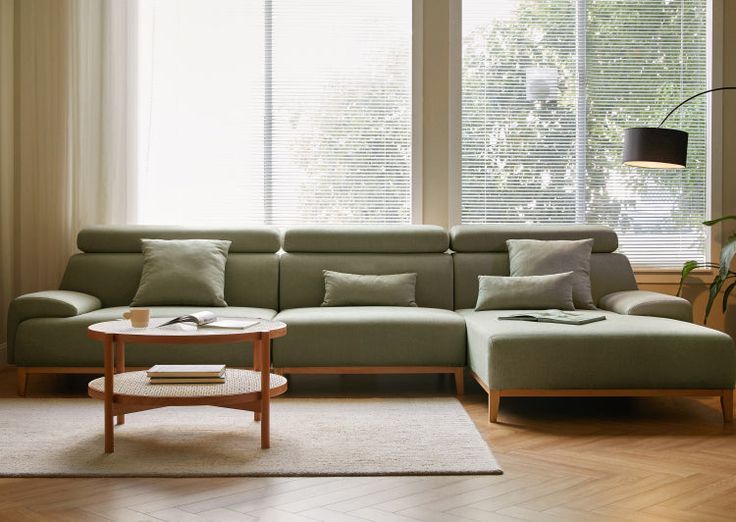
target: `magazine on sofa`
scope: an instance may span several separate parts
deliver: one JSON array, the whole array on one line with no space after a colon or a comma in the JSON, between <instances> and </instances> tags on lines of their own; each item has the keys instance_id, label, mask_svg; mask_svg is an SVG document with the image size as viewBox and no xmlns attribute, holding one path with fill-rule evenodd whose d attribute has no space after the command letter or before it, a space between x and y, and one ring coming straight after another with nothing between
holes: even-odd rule
<instances>
[{"instance_id":1,"label":"magazine on sofa","mask_svg":"<svg viewBox=\"0 0 736 522\"><path fill-rule=\"evenodd\" d=\"M258 320L246 319L218 319L214 313L209 311L203 311L177 317L157 326L161 327L183 323L192 324L198 327L206 327L232 329L245 329L258 323Z\"/></svg>"},{"instance_id":2,"label":"magazine on sofa","mask_svg":"<svg viewBox=\"0 0 736 522\"><path fill-rule=\"evenodd\" d=\"M543 322L574 325L582 325L604 320L606 319L605 315L599 314L592 314L589 312L574 312L558 310L547 310L538 312L528 312L497 317L500 320L511 320L537 322Z\"/></svg>"}]
</instances>

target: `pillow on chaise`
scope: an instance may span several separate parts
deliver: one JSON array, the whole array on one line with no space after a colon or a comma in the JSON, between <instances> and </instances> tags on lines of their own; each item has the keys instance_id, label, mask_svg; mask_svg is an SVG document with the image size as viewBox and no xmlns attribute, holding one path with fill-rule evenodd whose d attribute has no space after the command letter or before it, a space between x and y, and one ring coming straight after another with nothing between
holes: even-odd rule
<instances>
[{"instance_id":1,"label":"pillow on chaise","mask_svg":"<svg viewBox=\"0 0 736 522\"><path fill-rule=\"evenodd\" d=\"M546 240L519 239L506 241L509 253L510 276L523 276L557 274L570 271L574 273L573 286L573 300L576 309L596 309L591 293L590 270L590 260L594 239L572 240Z\"/></svg>"},{"instance_id":2,"label":"pillow on chaise","mask_svg":"<svg viewBox=\"0 0 736 522\"><path fill-rule=\"evenodd\" d=\"M142 274L138 289L131 306L177 305L182 306L227 306L224 297L225 268L231 240L196 239L178 240L141 239L144 259Z\"/></svg>"},{"instance_id":3,"label":"pillow on chaise","mask_svg":"<svg viewBox=\"0 0 736 522\"><path fill-rule=\"evenodd\" d=\"M324 301L320 306L412 306L416 308L415 293L417 274L413 273L382 275L366 275L345 273L323 270L325 289Z\"/></svg>"},{"instance_id":4,"label":"pillow on chaise","mask_svg":"<svg viewBox=\"0 0 736 522\"><path fill-rule=\"evenodd\" d=\"M536 276L479 276L479 292L475 311L489 310L546 309L575 310L572 296L574 276L573 271L564 273Z\"/></svg>"}]
</instances>

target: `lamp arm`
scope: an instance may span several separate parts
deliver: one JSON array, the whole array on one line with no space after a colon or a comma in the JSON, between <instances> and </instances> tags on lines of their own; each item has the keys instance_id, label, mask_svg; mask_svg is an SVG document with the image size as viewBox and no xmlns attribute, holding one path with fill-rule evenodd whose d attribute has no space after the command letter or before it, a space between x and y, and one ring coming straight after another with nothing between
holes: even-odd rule
<instances>
[{"instance_id":1,"label":"lamp arm","mask_svg":"<svg viewBox=\"0 0 736 522\"><path fill-rule=\"evenodd\" d=\"M717 91L730 90L736 90L736 86L727 86L715 88L700 92L688 98L679 104L669 112L661 122L658 127L662 127L666 120L678 109L683 105L687 103L693 99L699 96L709 93Z\"/></svg>"}]
</instances>

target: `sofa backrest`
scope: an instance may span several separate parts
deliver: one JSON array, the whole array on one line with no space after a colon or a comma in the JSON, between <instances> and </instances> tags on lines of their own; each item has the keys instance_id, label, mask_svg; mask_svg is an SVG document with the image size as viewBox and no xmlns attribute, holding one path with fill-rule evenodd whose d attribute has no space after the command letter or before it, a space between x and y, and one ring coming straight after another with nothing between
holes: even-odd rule
<instances>
[{"instance_id":1,"label":"sofa backrest","mask_svg":"<svg viewBox=\"0 0 736 522\"><path fill-rule=\"evenodd\" d=\"M282 245L279 230L271 227L256 227L237 229L203 229L143 226L97 226L84 229L78 235L77 244L82 253L70 257L60 288L87 293L99 297L104 306L125 306L131 302L139 284L143 261L140 239L145 238L176 239L212 238L232 240L226 268L225 298L229 305L280 309L320 306L324 296L323 270L365 274L387 274L413 272L418 273L416 298L418 306L449 309L473 308L477 300L478 275L509 275L509 266L506 239L528 238L545 240L595 238L591 263L591 280L594 302L609 292L637 289L636 282L628 258L616 252L618 241L614 230L600 226L486 225L460 225L452 228L449 234L440 227L428 225L401 226L318 226L289 228L283 235L283 255L277 254ZM447 253L448 246L455 252Z\"/></svg>"},{"instance_id":2,"label":"sofa backrest","mask_svg":"<svg viewBox=\"0 0 736 522\"><path fill-rule=\"evenodd\" d=\"M70 258L60 286L61 290L73 290L97 296L105 307L127 305L132 301L139 284L143 262L141 238L164 239L226 239L232 241L227 260L225 278L225 299L229 305L278 309L278 285L279 259L276 253L280 248L281 240L278 228L260 227L229 229L200 229L173 227L141 226L97 226L84 229L78 234L77 245L82 252Z\"/></svg>"},{"instance_id":3,"label":"sofa backrest","mask_svg":"<svg viewBox=\"0 0 736 522\"><path fill-rule=\"evenodd\" d=\"M418 307L453 309L453 270L452 257L447 251L449 240L447 232L440 227L427 225L407 225L403 226L322 226L289 228L285 230L280 272L280 305L282 309L320 306L324 297L324 287L323 270L362 274L380 274L417 273L416 300Z\"/></svg>"},{"instance_id":4,"label":"sofa backrest","mask_svg":"<svg viewBox=\"0 0 736 522\"><path fill-rule=\"evenodd\" d=\"M613 230L605 226L583 225L566 226L560 225L457 225L450 230L451 247L454 261L454 291L455 309L474 308L478 299L478 275L509 275L509 261L506 239L531 239L548 240L563 239L572 240L590 238L594 239L593 252L591 259L591 282L593 299L596 304L601 297L611 292L636 289L637 285L629 260L623 254L615 253L618 246L618 238Z\"/></svg>"}]
</instances>

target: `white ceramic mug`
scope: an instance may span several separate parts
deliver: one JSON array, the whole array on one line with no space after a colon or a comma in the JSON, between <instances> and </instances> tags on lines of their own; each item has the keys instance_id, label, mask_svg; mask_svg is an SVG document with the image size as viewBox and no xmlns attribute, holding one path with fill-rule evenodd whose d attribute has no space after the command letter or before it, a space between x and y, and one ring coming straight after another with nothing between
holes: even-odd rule
<instances>
[{"instance_id":1,"label":"white ceramic mug","mask_svg":"<svg viewBox=\"0 0 736 522\"><path fill-rule=\"evenodd\" d=\"M123 319L129 319L132 327L135 328L147 328L149 324L150 316L150 308L132 308L123 314Z\"/></svg>"}]
</instances>

